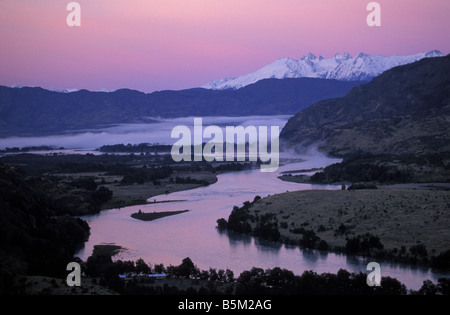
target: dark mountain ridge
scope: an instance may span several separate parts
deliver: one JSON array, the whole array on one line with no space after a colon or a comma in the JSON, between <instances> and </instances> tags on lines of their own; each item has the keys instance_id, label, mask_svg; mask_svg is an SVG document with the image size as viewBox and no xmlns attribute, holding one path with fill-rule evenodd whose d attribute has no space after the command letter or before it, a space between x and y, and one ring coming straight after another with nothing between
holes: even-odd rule
<instances>
[{"instance_id":1,"label":"dark mountain ridge","mask_svg":"<svg viewBox=\"0 0 450 315\"><path fill-rule=\"evenodd\" d=\"M191 116L236 116L294 114L320 100L343 96L353 88L364 82L358 81L350 82L322 79L300 78L302 79L266 79L238 90L211 90L199 88L177 91L160 91L147 94L135 90L123 89L108 93L83 90L70 93L59 93L36 87L10 88L0 86L0 136L27 136L53 134L69 130L97 128L112 124L140 122L149 117L158 117L171 118Z\"/></svg>"},{"instance_id":2,"label":"dark mountain ridge","mask_svg":"<svg viewBox=\"0 0 450 315\"><path fill-rule=\"evenodd\" d=\"M287 122L280 135L289 145L309 145L317 142L321 150L337 156L342 156L358 152L365 152L373 154L413 154L417 155L450 151L450 54L444 57L427 58L417 62L388 70L368 83L356 87L344 97L321 101L298 113Z\"/></svg>"}]
</instances>

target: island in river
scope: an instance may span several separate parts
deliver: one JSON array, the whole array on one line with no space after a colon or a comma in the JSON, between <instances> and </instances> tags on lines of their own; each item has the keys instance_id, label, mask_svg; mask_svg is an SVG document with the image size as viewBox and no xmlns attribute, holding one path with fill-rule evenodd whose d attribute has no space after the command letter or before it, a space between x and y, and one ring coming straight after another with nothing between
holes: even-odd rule
<instances>
[{"instance_id":1,"label":"island in river","mask_svg":"<svg viewBox=\"0 0 450 315\"><path fill-rule=\"evenodd\" d=\"M156 212L146 213L139 210L139 212L131 214L132 218L144 221L151 221L165 217L179 214L190 211L188 210L174 211Z\"/></svg>"}]
</instances>

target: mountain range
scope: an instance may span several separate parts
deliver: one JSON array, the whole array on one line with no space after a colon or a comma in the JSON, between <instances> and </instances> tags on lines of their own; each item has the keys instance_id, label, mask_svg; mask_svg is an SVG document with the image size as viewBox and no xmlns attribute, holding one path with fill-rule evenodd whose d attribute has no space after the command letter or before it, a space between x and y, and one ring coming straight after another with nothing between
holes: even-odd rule
<instances>
[{"instance_id":1,"label":"mountain range","mask_svg":"<svg viewBox=\"0 0 450 315\"><path fill-rule=\"evenodd\" d=\"M441 52L437 50L411 55L403 56L374 56L362 53L358 54L355 58L348 53L340 54L336 53L334 57L330 58L316 57L314 54L310 53L298 60L287 58L280 59L252 73L235 78L230 78L213 81L203 86L204 88L217 90L230 89L238 89L257 82L263 79L274 78L278 79L293 78L304 78L302 77L342 80L345 81L367 81L394 67L414 62L425 58L445 56Z\"/></svg>"},{"instance_id":2,"label":"mountain range","mask_svg":"<svg viewBox=\"0 0 450 315\"><path fill-rule=\"evenodd\" d=\"M416 62L394 68L383 73L368 83L356 87L344 97L321 101L298 113L290 119L279 136L291 145L318 143L320 149L337 156L343 156L356 152L368 152L372 154L409 154L414 156L444 152L450 152L450 54L444 57L426 58Z\"/></svg>"},{"instance_id":3,"label":"mountain range","mask_svg":"<svg viewBox=\"0 0 450 315\"><path fill-rule=\"evenodd\" d=\"M199 88L177 91L161 91L148 94L134 90L122 89L107 93L82 90L69 93L56 92L37 87L29 87L13 88L0 86L0 136L31 136L53 134L74 130L99 128L114 124L149 121L151 117L172 118L194 116L240 116L263 115L291 115L321 100L344 96L354 87L364 83L360 81L344 81L321 79L301 78L283 80L271 79L263 80L238 90L212 90Z\"/></svg>"},{"instance_id":4,"label":"mountain range","mask_svg":"<svg viewBox=\"0 0 450 315\"><path fill-rule=\"evenodd\" d=\"M0 137L48 135L74 130L100 128L114 124L147 122L153 117L171 118L193 116L294 115L282 131L282 137L290 143L322 141L324 150L338 154L343 154L355 148L365 149L368 145L372 151L420 150L419 143L446 148L449 142L440 143L447 138L448 120L445 103L448 99L448 74L445 61L448 57L438 57L443 54L437 50L424 53L401 57L383 57L360 54L355 58L345 54L326 59L309 54L300 60L283 59L261 70L253 78L256 82L240 88L213 89L199 88L177 91L160 91L146 94L135 90L122 89L107 93L83 90L75 91L51 91L36 87L0 87ZM299 74L318 77L310 78L289 78ZM422 60L428 67L417 69ZM272 79L260 79L271 72ZM394 67L373 78L378 73L389 67ZM240 77L242 85L246 77ZM436 134L437 129L443 138Z\"/></svg>"}]
</instances>

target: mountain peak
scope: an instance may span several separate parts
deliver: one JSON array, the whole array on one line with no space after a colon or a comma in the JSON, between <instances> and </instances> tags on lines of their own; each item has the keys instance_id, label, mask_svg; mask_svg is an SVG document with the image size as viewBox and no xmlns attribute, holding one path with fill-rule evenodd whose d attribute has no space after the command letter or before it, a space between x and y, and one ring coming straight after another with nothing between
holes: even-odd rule
<instances>
[{"instance_id":1,"label":"mountain peak","mask_svg":"<svg viewBox=\"0 0 450 315\"><path fill-rule=\"evenodd\" d=\"M96 92L100 92L107 93L114 92L114 90L112 90L105 88L103 88L99 90Z\"/></svg>"},{"instance_id":2,"label":"mountain peak","mask_svg":"<svg viewBox=\"0 0 450 315\"><path fill-rule=\"evenodd\" d=\"M357 57L358 58L362 58L367 57L370 55L360 52Z\"/></svg>"},{"instance_id":3,"label":"mountain peak","mask_svg":"<svg viewBox=\"0 0 450 315\"><path fill-rule=\"evenodd\" d=\"M63 89L51 88L50 90L51 92L62 93L71 93L79 91L80 90L75 88L69 89Z\"/></svg>"},{"instance_id":4,"label":"mountain peak","mask_svg":"<svg viewBox=\"0 0 450 315\"><path fill-rule=\"evenodd\" d=\"M367 81L394 67L414 62L424 58L439 57L444 56L443 52L436 50L426 52L413 55L401 56L373 56L360 52L357 57L353 57L347 52L341 54L337 53L331 58L317 57L311 52L297 60L289 58L282 58L252 73L239 77L231 79L223 79L210 82L203 86L203 88L219 90L228 89L238 89L257 82L263 79L274 78L278 79L291 78L317 78L332 79L346 81Z\"/></svg>"},{"instance_id":5,"label":"mountain peak","mask_svg":"<svg viewBox=\"0 0 450 315\"><path fill-rule=\"evenodd\" d=\"M353 57L347 52L346 52L343 54L336 53L334 57L336 60L340 61L344 61L349 59Z\"/></svg>"},{"instance_id":6,"label":"mountain peak","mask_svg":"<svg viewBox=\"0 0 450 315\"><path fill-rule=\"evenodd\" d=\"M429 51L425 53L425 57L435 57L444 56L444 55L441 51L437 50L431 50L433 51Z\"/></svg>"},{"instance_id":7,"label":"mountain peak","mask_svg":"<svg viewBox=\"0 0 450 315\"><path fill-rule=\"evenodd\" d=\"M305 144L320 143L320 149L338 156L342 156L357 152L369 152L373 154L413 154L446 152L450 151L450 96L448 92L450 85L450 55L439 58L426 58L412 64L403 65L385 72L370 82L350 91L346 96L319 102L300 112L290 119L281 132L280 137L291 144Z\"/></svg>"},{"instance_id":8,"label":"mountain peak","mask_svg":"<svg viewBox=\"0 0 450 315\"><path fill-rule=\"evenodd\" d=\"M313 53L309 52L307 52L309 53L305 56L300 59L302 60L306 60L304 59L312 60L316 60L317 58Z\"/></svg>"}]
</instances>

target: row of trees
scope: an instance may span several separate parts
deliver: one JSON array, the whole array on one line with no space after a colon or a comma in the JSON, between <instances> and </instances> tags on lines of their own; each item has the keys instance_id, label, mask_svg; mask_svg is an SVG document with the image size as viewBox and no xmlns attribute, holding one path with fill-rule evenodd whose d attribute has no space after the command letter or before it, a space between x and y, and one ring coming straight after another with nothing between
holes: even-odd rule
<instances>
[{"instance_id":1,"label":"row of trees","mask_svg":"<svg viewBox=\"0 0 450 315\"><path fill-rule=\"evenodd\" d=\"M335 274L328 273L318 274L312 271L305 271L301 276L295 275L290 271L276 267L276 268L264 270L260 268L253 268L249 271L243 271L237 280L236 294L272 294L295 295L405 295L408 293L405 285L401 283L397 280L389 277L383 277L381 280L381 287L369 287L367 284L367 274L361 273L357 274L341 269Z\"/></svg>"},{"instance_id":2,"label":"row of trees","mask_svg":"<svg viewBox=\"0 0 450 315\"><path fill-rule=\"evenodd\" d=\"M221 229L227 229L239 233L248 234L265 239L273 241L277 241L280 239L281 235L278 228L278 220L274 214L265 214L260 216L256 216L250 213L249 209L258 201L262 198L260 196L256 196L252 202L245 201L241 207L234 206L232 211L229 216L228 220L221 218L217 220L218 227ZM251 222L256 225L253 229L250 223Z\"/></svg>"},{"instance_id":3,"label":"row of trees","mask_svg":"<svg viewBox=\"0 0 450 315\"><path fill-rule=\"evenodd\" d=\"M183 177L176 176L175 180L174 181L177 184L192 184L207 185L208 183L208 181L204 180L200 180L193 178L189 177L191 176ZM173 181L173 180L171 177L171 181Z\"/></svg>"},{"instance_id":4,"label":"row of trees","mask_svg":"<svg viewBox=\"0 0 450 315\"><path fill-rule=\"evenodd\" d=\"M119 171L117 169L115 173L118 175L122 175L124 177L121 181L122 184L132 184L136 183L139 184L143 184L150 181L155 182L161 179L166 178L172 174L173 170L170 166L162 166L160 167L147 167L139 168L127 167L123 167L126 169Z\"/></svg>"},{"instance_id":5,"label":"row of trees","mask_svg":"<svg viewBox=\"0 0 450 315\"><path fill-rule=\"evenodd\" d=\"M244 202L242 207L234 206L232 211L229 216L228 220L221 218L217 220L218 227L221 229L227 229L238 233L247 234L264 239L272 241L279 241L281 238L281 234L279 228L287 228L286 224L279 223L275 213L268 213L261 215L255 215L250 212L250 208L262 198L260 196L256 196L252 202L248 201ZM328 245L326 241L320 239L313 230L307 230L303 228L296 228L291 230L292 233L297 234L301 234L302 238L299 240L298 245L308 248L326 250L328 249ZM254 226L252 229L252 223Z\"/></svg>"},{"instance_id":6,"label":"row of trees","mask_svg":"<svg viewBox=\"0 0 450 315\"><path fill-rule=\"evenodd\" d=\"M394 183L402 182L401 183L410 181L413 177L411 173L407 171L401 170L394 166L389 166L383 161L391 161L402 157L384 156L377 156L365 153L357 153L345 157L341 163L336 163L328 166L321 172L316 173L310 177L311 182L316 183L354 182L352 183L363 182Z\"/></svg>"},{"instance_id":7,"label":"row of trees","mask_svg":"<svg viewBox=\"0 0 450 315\"><path fill-rule=\"evenodd\" d=\"M150 144L146 143L139 144L130 144L124 145L126 144L104 145L98 149L100 152L119 153L127 152L140 153L154 152L155 153L162 152L166 153L171 151L171 145Z\"/></svg>"},{"instance_id":8,"label":"row of trees","mask_svg":"<svg viewBox=\"0 0 450 315\"><path fill-rule=\"evenodd\" d=\"M380 240L378 236L375 236L369 233L362 235L358 235L354 237L347 239L345 249L346 253L351 255L354 254L361 254L369 256L376 256L375 251L383 251L384 247Z\"/></svg>"},{"instance_id":9,"label":"row of trees","mask_svg":"<svg viewBox=\"0 0 450 315\"><path fill-rule=\"evenodd\" d=\"M299 234L303 235L299 242L299 245L305 248L314 249L324 250L328 250L330 248L329 247L328 243L324 240L320 239L320 238L312 229L310 230L306 229L302 227L298 227L300 228L296 228L289 230L293 233L295 234Z\"/></svg>"},{"instance_id":10,"label":"row of trees","mask_svg":"<svg viewBox=\"0 0 450 315\"><path fill-rule=\"evenodd\" d=\"M118 260L113 262L110 255L93 255L88 258L86 263L82 264L82 268L86 275L93 277L109 275L117 275L121 274L130 275L166 274L170 277L214 281L226 282L227 283L234 282L234 273L228 269L221 269L217 270L213 268L206 270L200 270L192 261L189 257L184 258L181 264L177 266L170 265L166 267L162 264L155 264L153 268L142 259L138 259L136 262L132 261L126 261Z\"/></svg>"},{"instance_id":11,"label":"row of trees","mask_svg":"<svg viewBox=\"0 0 450 315\"><path fill-rule=\"evenodd\" d=\"M206 294L267 295L403 295L410 294L433 295L450 295L450 279L440 279L436 284L429 281L424 281L423 286L417 291L408 291L404 284L393 278L385 277L381 278L381 287L368 287L367 282L367 273L351 273L342 269L335 274L329 273L318 274L312 271L306 271L301 275L295 275L292 271L278 267L265 269L254 267L250 270L243 271L236 279L231 270L218 270L211 268L207 271L200 271L189 257L183 259L181 265L164 267L161 263L156 265L152 268L141 259L135 262L129 261L105 261L105 257L95 263L103 265L101 275L98 269L94 269L92 256L87 260L86 273L92 276L102 276L100 283L108 286L122 294ZM197 289L187 286L186 282L180 287L164 285L165 286L149 286L144 284L155 280L131 280L124 282L118 278L118 274L129 273L147 274L152 273L166 273L168 278L175 278L192 279L191 284L197 284ZM219 284L229 284L226 292L217 290ZM110 266L105 268L105 263ZM198 283L203 283L199 288Z\"/></svg>"}]
</instances>

